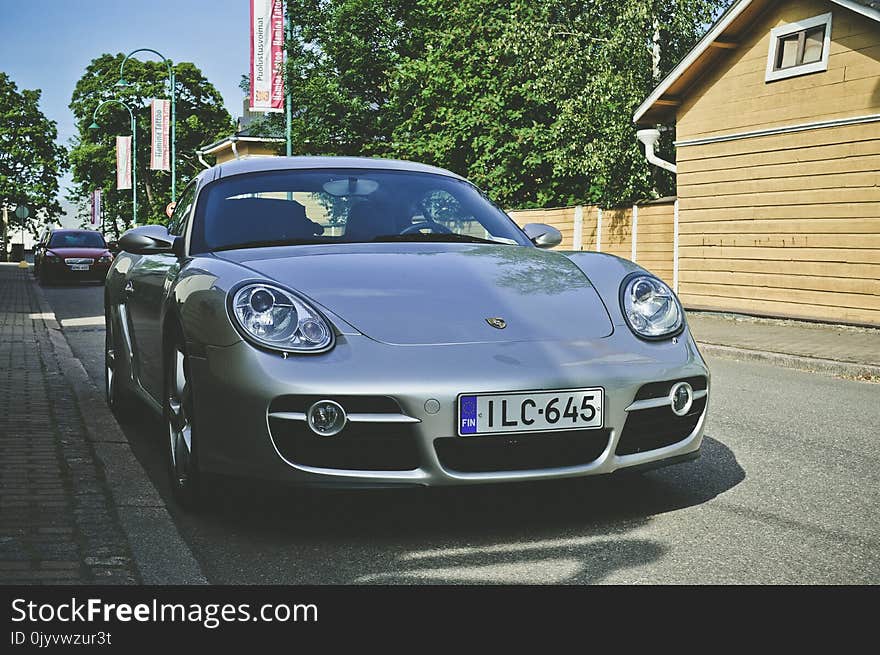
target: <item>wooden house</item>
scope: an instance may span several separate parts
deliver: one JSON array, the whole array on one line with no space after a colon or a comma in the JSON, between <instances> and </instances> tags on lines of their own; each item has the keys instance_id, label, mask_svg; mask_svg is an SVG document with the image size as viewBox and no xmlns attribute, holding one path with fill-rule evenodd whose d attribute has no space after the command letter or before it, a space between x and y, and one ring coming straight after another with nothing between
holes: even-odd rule
<instances>
[{"instance_id":1,"label":"wooden house","mask_svg":"<svg viewBox=\"0 0 880 655\"><path fill-rule=\"evenodd\" d=\"M687 307L880 326L880 0L737 0L636 111L634 121L640 127L666 126L675 130L678 201L676 256L679 295Z\"/></svg>"}]
</instances>

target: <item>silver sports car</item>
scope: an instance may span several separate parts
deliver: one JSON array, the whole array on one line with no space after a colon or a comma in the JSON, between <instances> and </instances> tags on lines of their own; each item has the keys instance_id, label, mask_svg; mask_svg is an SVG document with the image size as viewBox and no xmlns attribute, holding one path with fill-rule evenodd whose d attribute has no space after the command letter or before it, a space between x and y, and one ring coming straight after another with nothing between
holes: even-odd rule
<instances>
[{"instance_id":1,"label":"silver sports car","mask_svg":"<svg viewBox=\"0 0 880 655\"><path fill-rule=\"evenodd\" d=\"M537 223L521 229L472 184L448 171L409 162L376 159L295 157L241 160L206 169L184 189L168 226L142 226L126 233L106 281L106 391L109 404L120 416L140 400L163 416L169 470L178 502L193 507L203 496L208 481L236 476L301 484L343 486L454 485L561 478L664 465L698 457L708 400L709 373L688 330L680 303L667 285L632 262L603 253L549 251L562 240L557 229Z\"/></svg>"}]
</instances>

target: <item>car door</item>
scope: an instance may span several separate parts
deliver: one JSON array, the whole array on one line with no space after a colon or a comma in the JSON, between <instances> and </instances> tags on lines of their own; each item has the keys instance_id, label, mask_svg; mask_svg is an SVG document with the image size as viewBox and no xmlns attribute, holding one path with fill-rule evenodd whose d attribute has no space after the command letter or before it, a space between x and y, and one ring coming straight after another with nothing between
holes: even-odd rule
<instances>
[{"instance_id":1,"label":"car door","mask_svg":"<svg viewBox=\"0 0 880 655\"><path fill-rule=\"evenodd\" d=\"M141 256L128 272L124 290L125 300L131 320L132 341L140 384L157 402L161 401L163 380L162 365L162 309L180 269L181 259L173 254L161 253ZM194 180L181 194L169 223L169 232L181 237L195 197L196 184Z\"/></svg>"}]
</instances>

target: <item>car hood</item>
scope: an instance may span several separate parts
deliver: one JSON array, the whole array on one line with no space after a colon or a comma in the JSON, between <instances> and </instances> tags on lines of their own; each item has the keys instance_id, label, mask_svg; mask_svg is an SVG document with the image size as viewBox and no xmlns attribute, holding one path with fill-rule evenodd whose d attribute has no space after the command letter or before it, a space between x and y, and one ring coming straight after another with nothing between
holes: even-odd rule
<instances>
[{"instance_id":1,"label":"car hood","mask_svg":"<svg viewBox=\"0 0 880 655\"><path fill-rule=\"evenodd\" d=\"M58 248L48 247L47 252L63 258L72 257L89 258L93 258L97 259L106 254L110 254L108 250L104 248L86 248L56 247Z\"/></svg>"},{"instance_id":2,"label":"car hood","mask_svg":"<svg viewBox=\"0 0 880 655\"><path fill-rule=\"evenodd\" d=\"M244 265L260 277L269 278L302 293L352 325L363 334L381 342L404 345L518 341L595 339L608 336L613 330L609 314L588 278L575 264L561 254L528 247L499 245L389 243L252 249L221 252L216 256ZM487 319L500 318L507 324L503 329L493 327Z\"/></svg>"}]
</instances>

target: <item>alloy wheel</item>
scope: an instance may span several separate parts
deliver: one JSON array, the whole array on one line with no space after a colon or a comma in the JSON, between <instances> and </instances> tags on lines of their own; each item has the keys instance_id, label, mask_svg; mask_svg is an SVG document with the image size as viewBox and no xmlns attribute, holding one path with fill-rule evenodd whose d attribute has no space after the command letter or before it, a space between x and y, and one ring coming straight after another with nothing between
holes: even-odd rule
<instances>
[{"instance_id":1,"label":"alloy wheel","mask_svg":"<svg viewBox=\"0 0 880 655\"><path fill-rule=\"evenodd\" d=\"M192 414L191 391L187 378L185 356L180 347L175 347L172 353L169 369L170 378L167 393L167 416L172 480L178 488L186 488L191 479L192 449Z\"/></svg>"}]
</instances>

